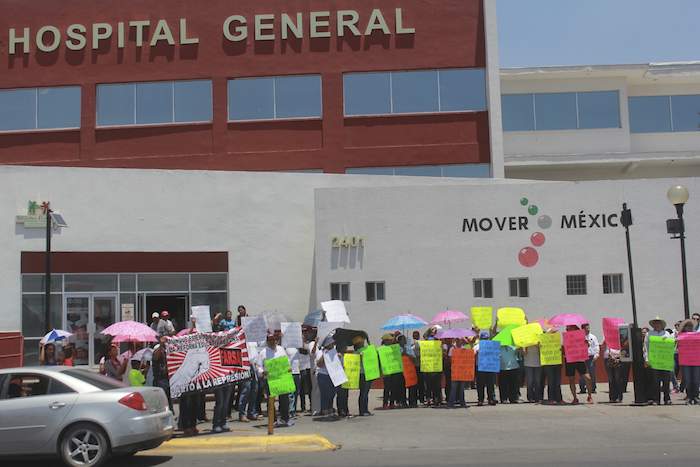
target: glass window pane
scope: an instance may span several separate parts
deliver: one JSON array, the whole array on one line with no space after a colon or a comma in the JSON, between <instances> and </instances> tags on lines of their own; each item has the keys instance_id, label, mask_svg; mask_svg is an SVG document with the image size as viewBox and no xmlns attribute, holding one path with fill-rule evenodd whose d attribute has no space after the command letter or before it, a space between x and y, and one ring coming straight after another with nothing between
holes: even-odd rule
<instances>
[{"instance_id":1,"label":"glass window pane","mask_svg":"<svg viewBox=\"0 0 700 467\"><path fill-rule=\"evenodd\" d=\"M576 93L548 93L546 94L535 94L535 116L536 120L535 127L538 130L554 130L577 129Z\"/></svg>"},{"instance_id":2,"label":"glass window pane","mask_svg":"<svg viewBox=\"0 0 700 467\"><path fill-rule=\"evenodd\" d=\"M154 82L152 83L136 83L136 124L168 123L173 121L173 82Z\"/></svg>"},{"instance_id":3,"label":"glass window pane","mask_svg":"<svg viewBox=\"0 0 700 467\"><path fill-rule=\"evenodd\" d=\"M484 298L493 298L493 283L492 279L485 279L484 282Z\"/></svg>"},{"instance_id":4,"label":"glass window pane","mask_svg":"<svg viewBox=\"0 0 700 467\"><path fill-rule=\"evenodd\" d=\"M27 339L25 334L25 338L23 346L24 350L23 358L23 362L24 366L39 366L39 339Z\"/></svg>"},{"instance_id":5,"label":"glass window pane","mask_svg":"<svg viewBox=\"0 0 700 467\"><path fill-rule=\"evenodd\" d=\"M381 73L360 73L344 74L343 78L344 98L344 113L346 116L355 115L368 115L387 114L391 113L390 92L390 75L386 72Z\"/></svg>"},{"instance_id":6,"label":"glass window pane","mask_svg":"<svg viewBox=\"0 0 700 467\"><path fill-rule=\"evenodd\" d=\"M194 291L201 291L214 290L227 291L227 274L223 273L213 273L211 274L191 274L191 289Z\"/></svg>"},{"instance_id":7,"label":"glass window pane","mask_svg":"<svg viewBox=\"0 0 700 467\"><path fill-rule=\"evenodd\" d=\"M311 75L307 76L295 76L279 77L275 78L276 114L276 118L315 117L320 117L322 113L321 108L321 77L318 75Z\"/></svg>"},{"instance_id":8,"label":"glass window pane","mask_svg":"<svg viewBox=\"0 0 700 467\"><path fill-rule=\"evenodd\" d=\"M509 282L509 296L512 297L516 297L518 294L517 280L515 279L510 279Z\"/></svg>"},{"instance_id":9,"label":"glass window pane","mask_svg":"<svg viewBox=\"0 0 700 467\"><path fill-rule=\"evenodd\" d=\"M22 274L22 293L28 293L32 292L41 293L45 293L45 276L42 274ZM51 292L62 292L62 275L58 274L51 274Z\"/></svg>"},{"instance_id":10,"label":"glass window pane","mask_svg":"<svg viewBox=\"0 0 700 467\"><path fill-rule=\"evenodd\" d=\"M350 295L349 291L350 285L346 283L345 284L341 284L341 300L345 301L349 301L350 299Z\"/></svg>"},{"instance_id":11,"label":"glass window pane","mask_svg":"<svg viewBox=\"0 0 700 467\"><path fill-rule=\"evenodd\" d=\"M619 96L618 91L603 91L601 92L583 92L578 94L579 124L579 128L584 129L609 128L620 128L619 105Z\"/></svg>"},{"instance_id":12,"label":"glass window pane","mask_svg":"<svg viewBox=\"0 0 700 467\"><path fill-rule=\"evenodd\" d=\"M483 296L482 287L482 281L480 280L474 280L473 282L474 296L478 298Z\"/></svg>"},{"instance_id":13,"label":"glass window pane","mask_svg":"<svg viewBox=\"0 0 700 467\"><path fill-rule=\"evenodd\" d=\"M211 318L217 313L225 314L228 308L227 301L227 293L192 293L192 306L205 305L209 305Z\"/></svg>"},{"instance_id":14,"label":"glass window pane","mask_svg":"<svg viewBox=\"0 0 700 467\"><path fill-rule=\"evenodd\" d=\"M134 320L139 322L143 322L143 318L140 313L138 307L136 293L121 293L120 296L120 304L118 310L117 316L118 320L125 320L125 318L122 314L122 305L134 305Z\"/></svg>"},{"instance_id":15,"label":"glass window pane","mask_svg":"<svg viewBox=\"0 0 700 467\"><path fill-rule=\"evenodd\" d=\"M44 300L45 296L40 294L24 294L22 297L22 332L25 337L42 337L46 334ZM51 294L51 328L63 328L62 315L62 294Z\"/></svg>"},{"instance_id":16,"label":"glass window pane","mask_svg":"<svg viewBox=\"0 0 700 467\"><path fill-rule=\"evenodd\" d=\"M392 73L392 85L393 113L435 112L439 110L438 103L438 91L437 70L425 70L423 71L397 72Z\"/></svg>"},{"instance_id":17,"label":"glass window pane","mask_svg":"<svg viewBox=\"0 0 700 467\"><path fill-rule=\"evenodd\" d=\"M487 164L451 164L442 166L442 177L458 177L481 178L490 178L490 166Z\"/></svg>"},{"instance_id":18,"label":"glass window pane","mask_svg":"<svg viewBox=\"0 0 700 467\"><path fill-rule=\"evenodd\" d=\"M671 124L670 101L668 96L638 96L629 98L630 127L631 133L667 132L671 132Z\"/></svg>"},{"instance_id":19,"label":"glass window pane","mask_svg":"<svg viewBox=\"0 0 700 467\"><path fill-rule=\"evenodd\" d=\"M504 131L531 131L535 130L534 121L533 94L511 94L509 95L502 95L502 119Z\"/></svg>"},{"instance_id":20,"label":"glass window pane","mask_svg":"<svg viewBox=\"0 0 700 467\"><path fill-rule=\"evenodd\" d=\"M528 297L529 295L529 287L528 280L529 279L525 278L519 280L519 291L520 297Z\"/></svg>"},{"instance_id":21,"label":"glass window pane","mask_svg":"<svg viewBox=\"0 0 700 467\"><path fill-rule=\"evenodd\" d=\"M80 127L80 121L81 89L77 86L72 86L68 87L39 88L37 92L38 98L38 128L76 128Z\"/></svg>"},{"instance_id":22,"label":"glass window pane","mask_svg":"<svg viewBox=\"0 0 700 467\"><path fill-rule=\"evenodd\" d=\"M454 111L469 110L473 111L486 110L487 106L486 101L486 81L484 69L454 69L450 70L439 70L440 90L440 111Z\"/></svg>"},{"instance_id":23,"label":"glass window pane","mask_svg":"<svg viewBox=\"0 0 700 467\"><path fill-rule=\"evenodd\" d=\"M339 300L340 298L340 284L338 283L331 283L330 286L330 294L331 300Z\"/></svg>"},{"instance_id":24,"label":"glass window pane","mask_svg":"<svg viewBox=\"0 0 700 467\"><path fill-rule=\"evenodd\" d=\"M673 131L700 131L700 95L686 95L684 96L671 96L672 119L673 125Z\"/></svg>"},{"instance_id":25,"label":"glass window pane","mask_svg":"<svg viewBox=\"0 0 700 467\"><path fill-rule=\"evenodd\" d=\"M36 129L36 91L33 87L28 89L0 90L0 131L5 130L11 130Z\"/></svg>"},{"instance_id":26,"label":"glass window pane","mask_svg":"<svg viewBox=\"0 0 700 467\"><path fill-rule=\"evenodd\" d=\"M196 80L194 81L176 81L174 84L174 111L175 109L174 121L179 122L204 122L212 120L212 86L210 80Z\"/></svg>"},{"instance_id":27,"label":"glass window pane","mask_svg":"<svg viewBox=\"0 0 700 467\"><path fill-rule=\"evenodd\" d=\"M379 300L385 300L385 285L383 282L379 282L377 283L376 284L376 299Z\"/></svg>"},{"instance_id":28,"label":"glass window pane","mask_svg":"<svg viewBox=\"0 0 700 467\"><path fill-rule=\"evenodd\" d=\"M97 87L97 126L135 124L135 119L134 110L135 88L135 84L102 84Z\"/></svg>"},{"instance_id":29,"label":"glass window pane","mask_svg":"<svg viewBox=\"0 0 700 467\"><path fill-rule=\"evenodd\" d=\"M273 82L274 78L248 78L246 79L236 79L228 81L228 116L229 120L241 120L274 119L274 103Z\"/></svg>"},{"instance_id":30,"label":"glass window pane","mask_svg":"<svg viewBox=\"0 0 700 467\"><path fill-rule=\"evenodd\" d=\"M442 176L441 167L437 166L424 165L422 166L413 166L395 167L395 175L410 176L425 176L440 177Z\"/></svg>"},{"instance_id":31,"label":"glass window pane","mask_svg":"<svg viewBox=\"0 0 700 467\"><path fill-rule=\"evenodd\" d=\"M155 274L138 274L138 289L140 292L147 291L189 291L189 281L188 274L168 273L157 273Z\"/></svg>"},{"instance_id":32,"label":"glass window pane","mask_svg":"<svg viewBox=\"0 0 700 467\"><path fill-rule=\"evenodd\" d=\"M346 169L345 173L348 174L373 175L394 175L394 167L361 167L359 168L350 168Z\"/></svg>"},{"instance_id":33,"label":"glass window pane","mask_svg":"<svg viewBox=\"0 0 700 467\"><path fill-rule=\"evenodd\" d=\"M375 301L375 284L372 282L367 282L366 285L366 300L369 301Z\"/></svg>"},{"instance_id":34,"label":"glass window pane","mask_svg":"<svg viewBox=\"0 0 700 467\"><path fill-rule=\"evenodd\" d=\"M120 292L129 291L136 291L136 274L119 274L120 286Z\"/></svg>"},{"instance_id":35,"label":"glass window pane","mask_svg":"<svg viewBox=\"0 0 700 467\"><path fill-rule=\"evenodd\" d=\"M66 292L97 291L110 292L117 291L117 274L65 274L65 288Z\"/></svg>"}]
</instances>

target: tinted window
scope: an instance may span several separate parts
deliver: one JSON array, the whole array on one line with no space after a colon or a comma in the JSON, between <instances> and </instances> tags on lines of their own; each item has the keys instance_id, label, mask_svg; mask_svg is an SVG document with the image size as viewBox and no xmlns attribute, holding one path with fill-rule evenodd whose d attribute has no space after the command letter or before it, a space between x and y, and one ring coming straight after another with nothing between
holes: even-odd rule
<instances>
[{"instance_id":1,"label":"tinted window","mask_svg":"<svg viewBox=\"0 0 700 467\"><path fill-rule=\"evenodd\" d=\"M38 113L37 118L37 127L42 129L61 128L76 128L80 127L80 120L81 92L80 87L74 86L70 87L40 88L37 91L37 109Z\"/></svg>"},{"instance_id":2,"label":"tinted window","mask_svg":"<svg viewBox=\"0 0 700 467\"><path fill-rule=\"evenodd\" d=\"M428 71L421 71L399 72L392 73L392 87L393 113L435 112L439 110L438 97L438 84L437 71L430 70Z\"/></svg>"},{"instance_id":3,"label":"tinted window","mask_svg":"<svg viewBox=\"0 0 700 467\"><path fill-rule=\"evenodd\" d=\"M319 75L312 75L310 76L291 76L275 78L275 88L276 118L321 117L321 79Z\"/></svg>"},{"instance_id":4,"label":"tinted window","mask_svg":"<svg viewBox=\"0 0 700 467\"><path fill-rule=\"evenodd\" d=\"M63 374L68 375L81 381L89 384L101 390L108 390L122 388L126 386L123 383L99 374L91 372L87 370L75 369L71 369L63 372Z\"/></svg>"},{"instance_id":5,"label":"tinted window","mask_svg":"<svg viewBox=\"0 0 700 467\"><path fill-rule=\"evenodd\" d=\"M673 131L700 131L700 95L679 95L671 97L672 121Z\"/></svg>"},{"instance_id":6,"label":"tinted window","mask_svg":"<svg viewBox=\"0 0 700 467\"><path fill-rule=\"evenodd\" d=\"M439 70L440 109L442 111L479 110L487 110L486 93L486 81L485 70L481 69L450 69L448 70Z\"/></svg>"},{"instance_id":7,"label":"tinted window","mask_svg":"<svg viewBox=\"0 0 700 467\"><path fill-rule=\"evenodd\" d=\"M204 122L212 120L212 86L210 80L196 80L192 81L174 81L174 122Z\"/></svg>"},{"instance_id":8,"label":"tinted window","mask_svg":"<svg viewBox=\"0 0 700 467\"><path fill-rule=\"evenodd\" d=\"M504 131L531 131L535 129L534 114L534 99L532 94L513 94L502 96L502 118Z\"/></svg>"},{"instance_id":9,"label":"tinted window","mask_svg":"<svg viewBox=\"0 0 700 467\"><path fill-rule=\"evenodd\" d=\"M138 83L136 86L136 123L141 124L147 124L168 123L173 121L173 95L172 82L154 82L150 83Z\"/></svg>"},{"instance_id":10,"label":"tinted window","mask_svg":"<svg viewBox=\"0 0 700 467\"><path fill-rule=\"evenodd\" d=\"M228 108L229 120L241 120L274 119L274 87L273 78L248 78L244 79L228 80Z\"/></svg>"},{"instance_id":11,"label":"tinted window","mask_svg":"<svg viewBox=\"0 0 700 467\"><path fill-rule=\"evenodd\" d=\"M538 130L553 130L576 129L577 125L576 98L576 93L551 93L549 94L535 94L535 128Z\"/></svg>"},{"instance_id":12,"label":"tinted window","mask_svg":"<svg viewBox=\"0 0 700 467\"><path fill-rule=\"evenodd\" d=\"M490 168L489 164L456 164L452 165L446 165L442 166L442 177L459 177L482 178L486 178L490 177Z\"/></svg>"},{"instance_id":13,"label":"tinted window","mask_svg":"<svg viewBox=\"0 0 700 467\"><path fill-rule=\"evenodd\" d=\"M620 128L619 107L619 96L618 91L604 91L602 92L588 92L578 93L579 128L584 129L611 128Z\"/></svg>"},{"instance_id":14,"label":"tinted window","mask_svg":"<svg viewBox=\"0 0 700 467\"><path fill-rule=\"evenodd\" d=\"M391 113L390 74L388 73L359 73L347 74L343 75L344 97L345 115L366 115L387 114Z\"/></svg>"},{"instance_id":15,"label":"tinted window","mask_svg":"<svg viewBox=\"0 0 700 467\"><path fill-rule=\"evenodd\" d=\"M426 176L441 177L442 175L441 167L439 166L421 165L423 166L414 166L396 167L394 175L407 176Z\"/></svg>"},{"instance_id":16,"label":"tinted window","mask_svg":"<svg viewBox=\"0 0 700 467\"><path fill-rule=\"evenodd\" d=\"M132 84L108 84L97 86L97 125L100 126L133 124L135 121L135 86Z\"/></svg>"},{"instance_id":17,"label":"tinted window","mask_svg":"<svg viewBox=\"0 0 700 467\"><path fill-rule=\"evenodd\" d=\"M394 167L360 167L358 168L350 168L346 169L345 173L348 174L373 175L394 175Z\"/></svg>"},{"instance_id":18,"label":"tinted window","mask_svg":"<svg viewBox=\"0 0 700 467\"><path fill-rule=\"evenodd\" d=\"M668 96L639 96L639 97L629 97L630 128L632 133L667 132L671 132L671 123L670 100Z\"/></svg>"},{"instance_id":19,"label":"tinted window","mask_svg":"<svg viewBox=\"0 0 700 467\"><path fill-rule=\"evenodd\" d=\"M296 118L312 118L321 116L321 79L319 75L306 75L302 76L269 77L236 79L228 81L228 106L229 120L250 120Z\"/></svg>"},{"instance_id":20,"label":"tinted window","mask_svg":"<svg viewBox=\"0 0 700 467\"><path fill-rule=\"evenodd\" d=\"M36 128L36 118L35 114L36 108L36 89L27 89L5 90L0 91L0 130L10 130L31 129Z\"/></svg>"},{"instance_id":21,"label":"tinted window","mask_svg":"<svg viewBox=\"0 0 700 467\"><path fill-rule=\"evenodd\" d=\"M49 387L48 394L64 394L77 392L71 388L54 378L51 378Z\"/></svg>"}]
</instances>

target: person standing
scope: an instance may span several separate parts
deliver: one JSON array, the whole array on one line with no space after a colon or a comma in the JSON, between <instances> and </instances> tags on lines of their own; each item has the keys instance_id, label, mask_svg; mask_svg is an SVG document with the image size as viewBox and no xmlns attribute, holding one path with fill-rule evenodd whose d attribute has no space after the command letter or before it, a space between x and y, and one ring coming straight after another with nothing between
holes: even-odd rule
<instances>
[{"instance_id":1,"label":"person standing","mask_svg":"<svg viewBox=\"0 0 700 467\"><path fill-rule=\"evenodd\" d=\"M422 372L426 387L426 405L438 407L442 404L442 397L441 382L442 372ZM437 326L431 326L424 334L424 340L436 340L436 335L439 329ZM420 348L418 348L417 358L420 358Z\"/></svg>"},{"instance_id":2,"label":"person standing","mask_svg":"<svg viewBox=\"0 0 700 467\"><path fill-rule=\"evenodd\" d=\"M500 400L502 404L508 401L512 404L518 403L519 372L520 370L516 347L508 345L501 345L500 352L500 370L498 379Z\"/></svg>"},{"instance_id":3,"label":"person standing","mask_svg":"<svg viewBox=\"0 0 700 467\"><path fill-rule=\"evenodd\" d=\"M465 381L451 379L450 389L449 393L448 404L447 403L448 408L454 408L455 404L459 404L461 408L467 408L464 395L466 383ZM454 356L455 350L461 350L463 347L464 341L458 337L448 351L448 359L447 364L451 366L451 363Z\"/></svg>"},{"instance_id":4,"label":"person standing","mask_svg":"<svg viewBox=\"0 0 700 467\"><path fill-rule=\"evenodd\" d=\"M237 307L237 311L238 315L236 319L236 325L238 326L242 326L242 318L247 317L247 311L245 306L244 305L240 305Z\"/></svg>"},{"instance_id":5,"label":"person standing","mask_svg":"<svg viewBox=\"0 0 700 467\"><path fill-rule=\"evenodd\" d=\"M565 362L565 372L568 379L570 389L573 397L572 404L578 404L579 402L576 390L576 372L584 379L588 392L587 402L593 404L591 379L586 362L582 361L580 362ZM579 327L575 325L568 325L565 331L575 331L579 330ZM586 339L586 345L588 342Z\"/></svg>"},{"instance_id":6,"label":"person standing","mask_svg":"<svg viewBox=\"0 0 700 467\"><path fill-rule=\"evenodd\" d=\"M333 418L333 410L334 400L336 396L336 388L331 379L325 364L325 353L334 347L335 343L332 337L329 336L323 339L322 345L317 345L315 355L316 368L318 385L320 390L321 405L320 416Z\"/></svg>"},{"instance_id":7,"label":"person standing","mask_svg":"<svg viewBox=\"0 0 700 467\"><path fill-rule=\"evenodd\" d=\"M543 397L543 371L540 360L540 349L539 344L538 344L524 348L523 353L523 359L527 389L527 401L533 403L538 403L542 401Z\"/></svg>"},{"instance_id":8,"label":"person standing","mask_svg":"<svg viewBox=\"0 0 700 467\"><path fill-rule=\"evenodd\" d=\"M687 405L696 405L700 403L699 397L700 379L700 366L681 365L682 375L687 397ZM680 325L680 330L678 338L682 339L684 333L694 332L694 324L692 320L684 320Z\"/></svg>"},{"instance_id":9,"label":"person standing","mask_svg":"<svg viewBox=\"0 0 700 467\"><path fill-rule=\"evenodd\" d=\"M166 337L161 337L158 345L154 349L152 358L153 380L154 386L159 387L165 392L171 412L174 412L170 391L169 376L167 366L167 356L165 350Z\"/></svg>"},{"instance_id":10,"label":"person standing","mask_svg":"<svg viewBox=\"0 0 700 467\"><path fill-rule=\"evenodd\" d=\"M551 365L543 365L543 374L546 380L547 390L547 405L556 405L563 404L563 398L561 390L561 371L562 363ZM554 328L549 328L544 332L551 333L555 333L558 331Z\"/></svg>"},{"instance_id":11,"label":"person standing","mask_svg":"<svg viewBox=\"0 0 700 467\"><path fill-rule=\"evenodd\" d=\"M227 310L224 319L222 319L220 323L222 328L222 330L227 331L231 330L237 326L236 321L233 319L231 310Z\"/></svg>"},{"instance_id":12,"label":"person standing","mask_svg":"<svg viewBox=\"0 0 700 467\"><path fill-rule=\"evenodd\" d=\"M479 371L478 362L478 354L481 341L490 340L490 331L480 331L479 338L480 340L474 345L475 355L475 359L477 362L476 375L478 406L483 406L484 402L485 390L487 397L488 405L492 406L497 404L495 392L496 373Z\"/></svg>"},{"instance_id":13,"label":"person standing","mask_svg":"<svg viewBox=\"0 0 700 467\"><path fill-rule=\"evenodd\" d=\"M590 332L590 323L586 323L581 326L586 335L586 340L588 344L588 358L586 362L586 367L591 378L591 393L596 395L596 361L598 360L600 352L600 345L597 337ZM586 382L584 377L579 377L579 394L586 394Z\"/></svg>"},{"instance_id":14,"label":"person standing","mask_svg":"<svg viewBox=\"0 0 700 467\"><path fill-rule=\"evenodd\" d=\"M160 318L157 323L156 327L156 331L159 336L173 336L175 333L175 329L173 324L170 319L169 311L165 310L160 313Z\"/></svg>"},{"instance_id":15,"label":"person standing","mask_svg":"<svg viewBox=\"0 0 700 467\"><path fill-rule=\"evenodd\" d=\"M295 392L290 394L290 408L289 410L291 418L296 418L296 410L297 400L301 387L301 366L299 349L295 348L285 348L290 364L291 370L296 388Z\"/></svg>"},{"instance_id":16,"label":"person standing","mask_svg":"<svg viewBox=\"0 0 700 467\"><path fill-rule=\"evenodd\" d=\"M425 383L423 375L420 370L420 362L418 357L420 348L419 346L420 336L420 331L414 331L412 335L413 339L413 347L412 345L414 359L418 382L417 387L417 398L420 403L424 404L426 400L425 395L426 391L425 387Z\"/></svg>"},{"instance_id":17,"label":"person standing","mask_svg":"<svg viewBox=\"0 0 700 467\"><path fill-rule=\"evenodd\" d=\"M308 335L308 331L303 331L303 347L299 351L300 377L300 387L298 387L298 391L300 402L300 410L305 413L307 410L306 400L308 395L309 403L309 410L311 406L311 392L312 388L311 383L311 361L309 349L309 342L307 341Z\"/></svg>"},{"instance_id":18,"label":"person standing","mask_svg":"<svg viewBox=\"0 0 700 467\"><path fill-rule=\"evenodd\" d=\"M272 359L282 357L288 358L286 351L278 342L276 335L273 331L268 330L265 346L261 348L258 357L258 375L260 379L264 378L267 383L267 371L264 366L266 361ZM281 427L293 426L294 422L289 418L289 394L278 394L279 410L279 416L278 421L274 426ZM269 396L269 387L266 383L266 388Z\"/></svg>"},{"instance_id":19,"label":"person standing","mask_svg":"<svg viewBox=\"0 0 700 467\"><path fill-rule=\"evenodd\" d=\"M644 357L645 365L651 373L652 389L650 393L654 403L661 406L661 393L663 390L664 398L664 405L672 405L670 394L670 385L672 373L671 371L655 369L651 368L649 361L650 336L655 336L669 339L673 336L665 330L666 322L658 316L648 322L652 328L648 332L644 342Z\"/></svg>"},{"instance_id":20,"label":"person standing","mask_svg":"<svg viewBox=\"0 0 700 467\"><path fill-rule=\"evenodd\" d=\"M609 386L609 401L612 403L620 403L623 401L624 387L624 380L623 375L624 367L620 361L621 353L620 349L613 349L606 345L604 357L608 376Z\"/></svg>"},{"instance_id":21,"label":"person standing","mask_svg":"<svg viewBox=\"0 0 700 467\"><path fill-rule=\"evenodd\" d=\"M108 357L105 362L105 375L115 380L122 381L123 376L126 370L127 365L128 361L125 359L122 361L119 360L118 352L118 348L114 345L112 345L109 350Z\"/></svg>"},{"instance_id":22,"label":"person standing","mask_svg":"<svg viewBox=\"0 0 700 467\"><path fill-rule=\"evenodd\" d=\"M248 342L246 343L249 361L251 377L247 380L243 381L239 383L238 404L239 422L246 422L253 421L258 419L257 404L257 399L259 386L257 361L258 353L257 344Z\"/></svg>"},{"instance_id":23,"label":"person standing","mask_svg":"<svg viewBox=\"0 0 700 467\"><path fill-rule=\"evenodd\" d=\"M150 327L153 331L157 333L158 331L158 324L160 320L160 316L158 312L153 312L151 316L152 320Z\"/></svg>"},{"instance_id":24,"label":"person standing","mask_svg":"<svg viewBox=\"0 0 700 467\"><path fill-rule=\"evenodd\" d=\"M355 336L352 341L355 354L359 354L361 356L359 390L358 401L359 415L362 417L373 416L368 407L369 403L369 393L372 383L372 382L366 380L364 369L364 356L363 351L367 345L365 338L361 336Z\"/></svg>"},{"instance_id":25,"label":"person standing","mask_svg":"<svg viewBox=\"0 0 700 467\"><path fill-rule=\"evenodd\" d=\"M45 344L40 344L39 360L40 365L45 366L54 366L58 365L58 362L56 354L56 349L55 344L51 343Z\"/></svg>"}]
</instances>

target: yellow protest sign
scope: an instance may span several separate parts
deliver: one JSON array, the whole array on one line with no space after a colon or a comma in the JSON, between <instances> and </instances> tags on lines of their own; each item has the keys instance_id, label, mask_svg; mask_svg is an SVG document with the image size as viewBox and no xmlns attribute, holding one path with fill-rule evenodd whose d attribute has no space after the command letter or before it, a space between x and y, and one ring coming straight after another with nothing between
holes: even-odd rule
<instances>
[{"instance_id":1,"label":"yellow protest sign","mask_svg":"<svg viewBox=\"0 0 700 467\"><path fill-rule=\"evenodd\" d=\"M342 388L347 389L359 389L361 360L361 355L357 354L344 354L343 359L343 367L348 380L347 382L342 384Z\"/></svg>"},{"instance_id":2,"label":"yellow protest sign","mask_svg":"<svg viewBox=\"0 0 700 467\"><path fill-rule=\"evenodd\" d=\"M498 309L497 314L497 323L499 328L503 328L509 325L517 325L519 326L527 324L524 311L520 308L512 307L504 307Z\"/></svg>"},{"instance_id":3,"label":"yellow protest sign","mask_svg":"<svg viewBox=\"0 0 700 467\"><path fill-rule=\"evenodd\" d=\"M488 330L492 327L493 323L493 307L471 307L471 314L472 324L478 328L482 330Z\"/></svg>"},{"instance_id":4,"label":"yellow protest sign","mask_svg":"<svg viewBox=\"0 0 700 467\"><path fill-rule=\"evenodd\" d=\"M515 328L511 332L512 339L516 347L528 347L539 343L539 337L543 332L541 325L538 323L533 323Z\"/></svg>"},{"instance_id":5,"label":"yellow protest sign","mask_svg":"<svg viewBox=\"0 0 700 467\"><path fill-rule=\"evenodd\" d=\"M540 350L540 361L542 366L551 365L558 365L562 364L561 339L561 335L558 333L544 333L539 336Z\"/></svg>"},{"instance_id":6,"label":"yellow protest sign","mask_svg":"<svg viewBox=\"0 0 700 467\"><path fill-rule=\"evenodd\" d=\"M437 340L424 340L419 341L420 349L420 370L424 373L438 373L443 371L443 365L441 341Z\"/></svg>"}]
</instances>

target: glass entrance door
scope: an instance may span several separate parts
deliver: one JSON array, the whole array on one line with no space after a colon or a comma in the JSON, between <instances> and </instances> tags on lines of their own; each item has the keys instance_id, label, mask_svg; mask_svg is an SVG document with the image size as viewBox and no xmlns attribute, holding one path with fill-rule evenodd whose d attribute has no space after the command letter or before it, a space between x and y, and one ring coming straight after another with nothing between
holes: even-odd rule
<instances>
[{"instance_id":1,"label":"glass entrance door","mask_svg":"<svg viewBox=\"0 0 700 467\"><path fill-rule=\"evenodd\" d=\"M100 333L116 321L117 295L79 294L66 295L65 302L64 329L74 334L70 341L75 343L74 361L75 365L97 365L100 358L107 352L108 337Z\"/></svg>"},{"instance_id":2,"label":"glass entrance door","mask_svg":"<svg viewBox=\"0 0 700 467\"><path fill-rule=\"evenodd\" d=\"M116 322L117 301L116 296L99 296L93 295L92 300L93 320L94 326L92 335L91 364L96 366L102 357L107 355L108 347L109 337L101 333L105 329Z\"/></svg>"}]
</instances>

